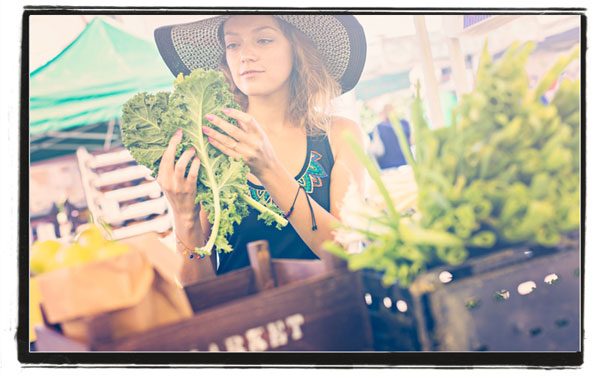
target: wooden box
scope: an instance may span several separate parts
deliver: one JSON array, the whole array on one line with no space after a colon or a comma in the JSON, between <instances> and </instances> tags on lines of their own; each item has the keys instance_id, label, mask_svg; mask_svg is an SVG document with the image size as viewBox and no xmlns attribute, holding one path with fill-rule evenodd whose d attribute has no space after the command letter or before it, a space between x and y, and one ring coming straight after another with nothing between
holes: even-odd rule
<instances>
[{"instance_id":1,"label":"wooden box","mask_svg":"<svg viewBox=\"0 0 600 377\"><path fill-rule=\"evenodd\" d=\"M578 241L565 242L556 247L524 246L500 250L483 257L474 259L457 266L446 266L431 271L417 279L411 286L412 301L416 304L416 320L420 343L423 351L445 351L462 352L481 351L504 352L576 352L581 350L581 303L580 250Z\"/></svg>"},{"instance_id":2,"label":"wooden box","mask_svg":"<svg viewBox=\"0 0 600 377\"><path fill-rule=\"evenodd\" d=\"M75 342L49 327L36 327L37 339L36 349L40 351L74 350L101 351L359 351L372 350L372 337L360 272L350 272L340 260L333 259L322 261L294 260L289 259L271 260L266 242L258 241L248 245L251 266L184 287L195 315L190 318L117 339L99 336L85 343Z\"/></svg>"}]
</instances>

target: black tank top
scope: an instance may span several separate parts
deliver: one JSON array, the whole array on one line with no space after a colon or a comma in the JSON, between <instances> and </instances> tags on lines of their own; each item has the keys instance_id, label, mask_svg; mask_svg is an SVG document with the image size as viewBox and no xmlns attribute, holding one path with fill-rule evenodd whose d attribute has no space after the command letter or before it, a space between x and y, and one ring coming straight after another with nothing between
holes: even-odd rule
<instances>
[{"instance_id":1,"label":"black tank top","mask_svg":"<svg viewBox=\"0 0 600 377\"><path fill-rule=\"evenodd\" d=\"M218 253L219 263L217 274L221 274L250 265L247 249L247 244L257 240L268 240L271 258L318 259L296 232L291 223L279 230L273 225L267 227L262 220L258 220L258 211L248 206L250 214L244 218L240 224L234 224L233 233L228 240L234 249L229 253ZM330 209L330 175L334 162L333 155L327 135L307 136L307 151L304 165L300 172L295 179L318 204L329 212ZM269 193L261 186L256 185L248 181L250 195L256 200L263 198L268 201L272 202Z\"/></svg>"}]
</instances>

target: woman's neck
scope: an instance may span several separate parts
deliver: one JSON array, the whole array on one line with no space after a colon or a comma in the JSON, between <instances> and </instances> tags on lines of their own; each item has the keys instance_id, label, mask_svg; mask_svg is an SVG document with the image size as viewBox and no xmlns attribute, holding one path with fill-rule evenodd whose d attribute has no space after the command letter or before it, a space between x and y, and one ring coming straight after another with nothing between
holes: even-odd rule
<instances>
[{"instance_id":1,"label":"woman's neck","mask_svg":"<svg viewBox=\"0 0 600 377\"><path fill-rule=\"evenodd\" d=\"M287 96L283 95L273 95L269 96L248 97L248 113L253 116L256 120L267 133L275 134L280 131L286 126L290 126L287 114L288 104Z\"/></svg>"}]
</instances>

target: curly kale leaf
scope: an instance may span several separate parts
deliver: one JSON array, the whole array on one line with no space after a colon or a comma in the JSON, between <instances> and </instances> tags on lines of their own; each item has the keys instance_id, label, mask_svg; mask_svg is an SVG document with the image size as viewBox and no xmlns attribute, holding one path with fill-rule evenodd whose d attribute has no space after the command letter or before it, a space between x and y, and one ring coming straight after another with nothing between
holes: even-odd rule
<instances>
[{"instance_id":1,"label":"curly kale leaf","mask_svg":"<svg viewBox=\"0 0 600 377\"><path fill-rule=\"evenodd\" d=\"M169 139L167 131L162 125L162 115L168 110L170 93L166 92L160 92L154 95L144 92L138 93L123 105L122 116L123 122L121 128L123 145L130 151L133 158L140 164L149 168L152 172L153 176L157 175L161 157L165 150Z\"/></svg>"},{"instance_id":2,"label":"curly kale leaf","mask_svg":"<svg viewBox=\"0 0 600 377\"><path fill-rule=\"evenodd\" d=\"M209 221L213 224L210 236L205 246L196 250L199 254L210 254L213 247L222 252L229 252L233 249L226 239L233 232L233 223L240 223L243 218L249 214L247 204L259 210L261 217L269 226L274 220L278 228L287 225L287 221L280 216L273 208L267 208L265 203L258 203L249 197L246 176L250 169L240 160L236 160L226 155L211 145L202 131L202 126L215 128L204 116L208 113L215 114L236 125L235 120L228 117L222 112L223 107L239 108L235 103L224 77L221 73L214 71L205 71L200 69L194 71L188 76L178 75L173 93L159 93L155 95L140 93L127 102L123 108L123 143L137 162L151 169L156 176L162 154L167 147L169 139L177 130L182 129L184 137L178 147L177 155L194 146L201 163L197 184L198 194L196 199L209 215Z\"/></svg>"}]
</instances>

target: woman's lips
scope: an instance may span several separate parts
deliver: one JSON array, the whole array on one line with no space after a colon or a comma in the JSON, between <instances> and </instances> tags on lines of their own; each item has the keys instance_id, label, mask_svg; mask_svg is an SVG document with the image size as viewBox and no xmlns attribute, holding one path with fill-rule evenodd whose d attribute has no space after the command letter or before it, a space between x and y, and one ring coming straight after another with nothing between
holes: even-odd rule
<instances>
[{"instance_id":1,"label":"woman's lips","mask_svg":"<svg viewBox=\"0 0 600 377\"><path fill-rule=\"evenodd\" d=\"M261 73L262 73L262 71L258 71L251 70L243 72L241 76L247 78L255 76Z\"/></svg>"}]
</instances>

